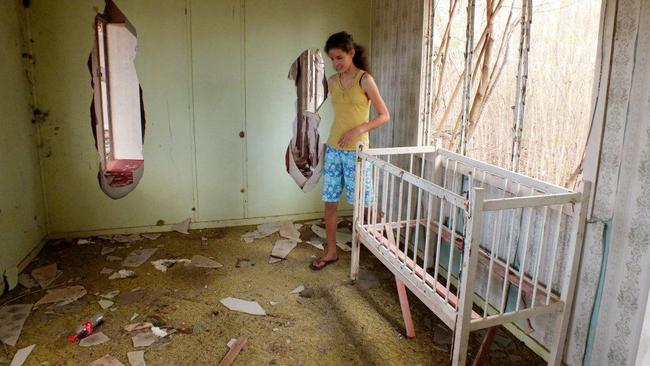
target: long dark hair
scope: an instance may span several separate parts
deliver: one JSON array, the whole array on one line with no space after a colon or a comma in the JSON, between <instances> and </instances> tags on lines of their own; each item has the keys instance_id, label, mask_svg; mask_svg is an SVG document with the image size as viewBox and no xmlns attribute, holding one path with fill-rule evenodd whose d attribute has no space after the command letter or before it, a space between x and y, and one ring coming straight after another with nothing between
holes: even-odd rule
<instances>
[{"instance_id":1,"label":"long dark hair","mask_svg":"<svg viewBox=\"0 0 650 366\"><path fill-rule=\"evenodd\" d=\"M337 48L349 53L354 49L356 51L352 61L355 66L360 69L370 73L370 67L366 53L366 51L364 47L354 42L352 35L344 31L330 35L325 44L325 51L326 53L333 49Z\"/></svg>"}]
</instances>

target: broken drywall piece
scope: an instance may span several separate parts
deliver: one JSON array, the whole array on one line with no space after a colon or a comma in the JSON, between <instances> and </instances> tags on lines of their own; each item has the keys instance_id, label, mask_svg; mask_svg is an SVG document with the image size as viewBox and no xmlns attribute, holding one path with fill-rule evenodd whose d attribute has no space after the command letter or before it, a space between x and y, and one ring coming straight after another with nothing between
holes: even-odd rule
<instances>
[{"instance_id":1,"label":"broken drywall piece","mask_svg":"<svg viewBox=\"0 0 650 366\"><path fill-rule=\"evenodd\" d=\"M78 285L60 289L48 290L46 295L41 298L34 306L38 306L43 304L54 303L68 302L69 303L77 300L87 294L87 292L83 286Z\"/></svg>"},{"instance_id":2,"label":"broken drywall piece","mask_svg":"<svg viewBox=\"0 0 650 366\"><path fill-rule=\"evenodd\" d=\"M179 223L174 224L171 229L180 233L185 234L189 234L189 227L191 220L190 218L187 219Z\"/></svg>"},{"instance_id":3,"label":"broken drywall piece","mask_svg":"<svg viewBox=\"0 0 650 366\"><path fill-rule=\"evenodd\" d=\"M349 233L337 231L336 238L337 246L343 250L347 252L351 251L351 247L347 243L352 243L352 235ZM321 227L317 225L312 225L311 228L312 231L323 240L327 240L326 229Z\"/></svg>"},{"instance_id":4,"label":"broken drywall piece","mask_svg":"<svg viewBox=\"0 0 650 366\"><path fill-rule=\"evenodd\" d=\"M230 297L219 300L221 303L229 309L235 311L241 312L253 315L259 315L264 316L267 314L262 307L258 303L254 301L249 301L231 297Z\"/></svg>"},{"instance_id":5,"label":"broken drywall piece","mask_svg":"<svg viewBox=\"0 0 650 366\"><path fill-rule=\"evenodd\" d=\"M270 264L274 264L282 261L283 259L278 258L271 256L270 255L268 263Z\"/></svg>"},{"instance_id":6,"label":"broken drywall piece","mask_svg":"<svg viewBox=\"0 0 650 366\"><path fill-rule=\"evenodd\" d=\"M117 249L114 247L102 247L100 255L103 256L107 254L109 254L115 251Z\"/></svg>"},{"instance_id":7,"label":"broken drywall piece","mask_svg":"<svg viewBox=\"0 0 650 366\"><path fill-rule=\"evenodd\" d=\"M138 267L147 261L159 248L146 248L144 249L138 249L133 251L126 257L122 263L123 267Z\"/></svg>"},{"instance_id":8,"label":"broken drywall piece","mask_svg":"<svg viewBox=\"0 0 650 366\"><path fill-rule=\"evenodd\" d=\"M190 263L185 265L190 265L195 267L206 268L220 268L224 266L222 264L211 259L200 255L195 255L190 259Z\"/></svg>"},{"instance_id":9,"label":"broken drywall piece","mask_svg":"<svg viewBox=\"0 0 650 366\"><path fill-rule=\"evenodd\" d=\"M94 242L94 241L87 239L78 239L77 241L77 245L82 245L93 244Z\"/></svg>"},{"instance_id":10,"label":"broken drywall piece","mask_svg":"<svg viewBox=\"0 0 650 366\"><path fill-rule=\"evenodd\" d=\"M135 335L132 339L133 347L137 348L140 347L148 347L159 339L159 337L158 337L150 331L146 331L148 332L139 333Z\"/></svg>"},{"instance_id":11,"label":"broken drywall piece","mask_svg":"<svg viewBox=\"0 0 650 366\"><path fill-rule=\"evenodd\" d=\"M57 269L57 265L58 264L55 263L45 266L32 270L31 274L34 279L38 282L41 288L45 289L61 275L63 272Z\"/></svg>"},{"instance_id":12,"label":"broken drywall piece","mask_svg":"<svg viewBox=\"0 0 650 366\"><path fill-rule=\"evenodd\" d=\"M265 223L258 225L257 230L260 234L260 235L264 235L261 238L269 236L278 231L279 231L282 226L282 225L286 223L286 221L280 221L278 222L273 222Z\"/></svg>"},{"instance_id":13,"label":"broken drywall piece","mask_svg":"<svg viewBox=\"0 0 650 366\"><path fill-rule=\"evenodd\" d=\"M6 344L15 347L17 341L21 333L25 321L30 314L33 304L15 304L13 305L7 305L0 308L0 340Z\"/></svg>"},{"instance_id":14,"label":"broken drywall piece","mask_svg":"<svg viewBox=\"0 0 650 366\"><path fill-rule=\"evenodd\" d=\"M96 332L98 333L94 333L89 336L84 338L79 341L79 346L84 347L89 347L97 345L108 342L111 339L102 332Z\"/></svg>"},{"instance_id":15,"label":"broken drywall piece","mask_svg":"<svg viewBox=\"0 0 650 366\"><path fill-rule=\"evenodd\" d=\"M115 303L109 300L105 300L103 299L98 301L99 305L104 309L110 308L110 307Z\"/></svg>"},{"instance_id":16,"label":"broken drywall piece","mask_svg":"<svg viewBox=\"0 0 650 366\"><path fill-rule=\"evenodd\" d=\"M144 351L133 351L127 353L127 357L131 366L146 366L146 363L144 357Z\"/></svg>"},{"instance_id":17,"label":"broken drywall piece","mask_svg":"<svg viewBox=\"0 0 650 366\"><path fill-rule=\"evenodd\" d=\"M298 294L302 291L305 290L304 284L303 286L302 284L300 285L291 291L290 294Z\"/></svg>"},{"instance_id":18,"label":"broken drywall piece","mask_svg":"<svg viewBox=\"0 0 650 366\"><path fill-rule=\"evenodd\" d=\"M119 360L114 357L110 355L106 355L101 358L89 364L88 366L126 366L119 361Z\"/></svg>"},{"instance_id":19,"label":"broken drywall piece","mask_svg":"<svg viewBox=\"0 0 650 366\"><path fill-rule=\"evenodd\" d=\"M274 306L278 304L279 304L279 302L271 301L269 301L270 305Z\"/></svg>"},{"instance_id":20,"label":"broken drywall piece","mask_svg":"<svg viewBox=\"0 0 650 366\"><path fill-rule=\"evenodd\" d=\"M186 265L190 263L190 259L161 259L154 261L150 262L156 269L162 271L162 272L166 272L168 268L172 267L175 264L181 262L186 264Z\"/></svg>"},{"instance_id":21,"label":"broken drywall piece","mask_svg":"<svg viewBox=\"0 0 650 366\"><path fill-rule=\"evenodd\" d=\"M31 275L26 273L23 273L18 276L18 282L24 287L30 289L40 285L38 285L38 284Z\"/></svg>"},{"instance_id":22,"label":"broken drywall piece","mask_svg":"<svg viewBox=\"0 0 650 366\"><path fill-rule=\"evenodd\" d=\"M113 271L113 269L104 267L101 271L100 274L111 274Z\"/></svg>"},{"instance_id":23,"label":"broken drywall piece","mask_svg":"<svg viewBox=\"0 0 650 366\"><path fill-rule=\"evenodd\" d=\"M324 250L324 245L323 241L320 239L310 239L312 240L307 240L306 243L307 243L318 249L323 250Z\"/></svg>"},{"instance_id":24,"label":"broken drywall piece","mask_svg":"<svg viewBox=\"0 0 650 366\"><path fill-rule=\"evenodd\" d=\"M111 235L98 235L97 238L100 239L109 241L113 241L113 236Z\"/></svg>"},{"instance_id":25,"label":"broken drywall piece","mask_svg":"<svg viewBox=\"0 0 650 366\"><path fill-rule=\"evenodd\" d=\"M4 278L5 278L8 285L9 290L13 289L17 286L18 282L18 271L17 267L13 267L6 270L5 269Z\"/></svg>"},{"instance_id":26,"label":"broken drywall piece","mask_svg":"<svg viewBox=\"0 0 650 366\"><path fill-rule=\"evenodd\" d=\"M273 257L281 259L285 259L288 255L297 245L295 241L284 239L277 240L272 250L271 255Z\"/></svg>"},{"instance_id":27,"label":"broken drywall piece","mask_svg":"<svg viewBox=\"0 0 650 366\"><path fill-rule=\"evenodd\" d=\"M154 326L153 325L153 324L149 322L137 322L139 323L134 323L124 326L124 330L128 332L136 331L137 330L148 329Z\"/></svg>"},{"instance_id":28,"label":"broken drywall piece","mask_svg":"<svg viewBox=\"0 0 650 366\"><path fill-rule=\"evenodd\" d=\"M130 270L122 269L117 272L115 272L109 276L109 280L118 279L123 279L133 277L135 277L135 272L134 272Z\"/></svg>"},{"instance_id":29,"label":"broken drywall piece","mask_svg":"<svg viewBox=\"0 0 650 366\"><path fill-rule=\"evenodd\" d=\"M120 292L120 290L115 290L102 294L99 295L99 296L106 299L112 299L116 297Z\"/></svg>"},{"instance_id":30,"label":"broken drywall piece","mask_svg":"<svg viewBox=\"0 0 650 366\"><path fill-rule=\"evenodd\" d=\"M280 236L285 238L299 243L301 241L300 237L300 233L296 227L292 222L285 222L281 227L279 231L280 232Z\"/></svg>"},{"instance_id":31,"label":"broken drywall piece","mask_svg":"<svg viewBox=\"0 0 650 366\"><path fill-rule=\"evenodd\" d=\"M23 365L26 360L29 356L33 350L35 346L35 344L33 344L29 346L18 350L14 356L10 365L11 366L19 366Z\"/></svg>"},{"instance_id":32,"label":"broken drywall piece","mask_svg":"<svg viewBox=\"0 0 650 366\"><path fill-rule=\"evenodd\" d=\"M159 233L146 233L144 234L140 234L141 236L145 238L154 241L152 240L156 240L162 235Z\"/></svg>"},{"instance_id":33,"label":"broken drywall piece","mask_svg":"<svg viewBox=\"0 0 650 366\"><path fill-rule=\"evenodd\" d=\"M105 260L111 262L118 261L122 261L122 258L117 256L109 255L105 257Z\"/></svg>"},{"instance_id":34,"label":"broken drywall piece","mask_svg":"<svg viewBox=\"0 0 650 366\"><path fill-rule=\"evenodd\" d=\"M130 234L132 235L128 235L127 237L130 243L131 242L135 242L143 240L143 237L140 236L140 234Z\"/></svg>"},{"instance_id":35,"label":"broken drywall piece","mask_svg":"<svg viewBox=\"0 0 650 366\"><path fill-rule=\"evenodd\" d=\"M129 237L125 235L117 234L119 235L114 235L112 238L113 241L120 243L130 243L131 241Z\"/></svg>"}]
</instances>

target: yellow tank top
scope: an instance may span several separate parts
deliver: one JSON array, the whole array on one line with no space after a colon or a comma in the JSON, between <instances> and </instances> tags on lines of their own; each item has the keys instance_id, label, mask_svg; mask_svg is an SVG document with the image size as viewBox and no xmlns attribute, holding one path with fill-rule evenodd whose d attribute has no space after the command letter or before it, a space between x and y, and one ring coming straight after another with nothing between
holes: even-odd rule
<instances>
[{"instance_id":1,"label":"yellow tank top","mask_svg":"<svg viewBox=\"0 0 650 366\"><path fill-rule=\"evenodd\" d=\"M360 143L367 147L369 146L369 137L367 132L360 135L351 143L345 147L341 147L338 143L342 135L346 132L368 121L369 117L370 101L360 84L360 79L366 72L359 69L350 87L343 88L340 78L340 74L337 75L330 89L332 103L335 117L330 132L327 144L337 149L348 150L356 150L356 146Z\"/></svg>"}]
</instances>

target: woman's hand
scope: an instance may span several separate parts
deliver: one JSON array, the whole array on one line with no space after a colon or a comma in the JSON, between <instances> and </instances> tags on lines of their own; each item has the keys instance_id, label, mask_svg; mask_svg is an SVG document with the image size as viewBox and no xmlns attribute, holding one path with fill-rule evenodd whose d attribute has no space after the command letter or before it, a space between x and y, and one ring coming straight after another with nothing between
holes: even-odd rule
<instances>
[{"instance_id":1,"label":"woman's hand","mask_svg":"<svg viewBox=\"0 0 650 366\"><path fill-rule=\"evenodd\" d=\"M363 132L360 126L352 129L351 129L342 135L338 143L339 146L344 148L346 147L355 140L358 136L362 134Z\"/></svg>"}]
</instances>

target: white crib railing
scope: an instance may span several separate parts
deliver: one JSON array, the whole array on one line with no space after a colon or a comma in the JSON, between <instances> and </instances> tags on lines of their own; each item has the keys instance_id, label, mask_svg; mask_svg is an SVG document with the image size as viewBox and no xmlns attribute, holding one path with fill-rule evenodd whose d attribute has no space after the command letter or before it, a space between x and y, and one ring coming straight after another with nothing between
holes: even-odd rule
<instances>
[{"instance_id":1,"label":"white crib railing","mask_svg":"<svg viewBox=\"0 0 650 366\"><path fill-rule=\"evenodd\" d=\"M355 200L351 279L357 279L360 248L359 243L363 244L454 332L452 364L465 365L469 332L512 322L522 322L532 336L549 351L548 364L557 366L561 361L578 270L590 183L584 181L581 192L575 192L435 147L408 147L358 150ZM369 178L372 182L372 204L366 205L364 183Z\"/></svg>"}]
</instances>

